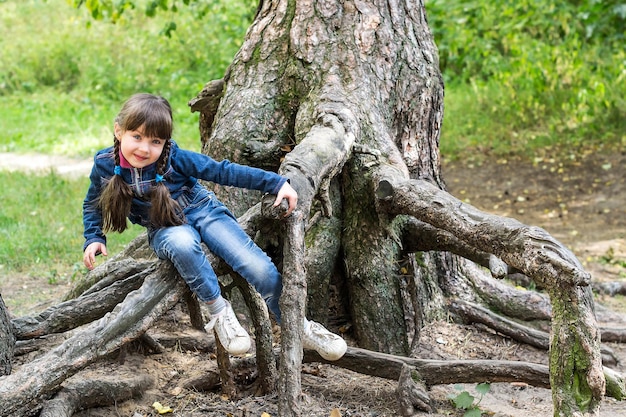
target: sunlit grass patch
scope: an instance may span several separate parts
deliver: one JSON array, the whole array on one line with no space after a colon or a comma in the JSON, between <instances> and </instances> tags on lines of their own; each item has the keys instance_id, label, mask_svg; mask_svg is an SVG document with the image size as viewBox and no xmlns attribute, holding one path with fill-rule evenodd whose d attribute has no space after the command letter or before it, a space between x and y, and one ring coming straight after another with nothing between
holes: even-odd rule
<instances>
[{"instance_id":1,"label":"sunlit grass patch","mask_svg":"<svg viewBox=\"0 0 626 417\"><path fill-rule=\"evenodd\" d=\"M12 271L36 273L41 275L43 271L55 271L56 276L46 276L52 281L68 274L74 274L72 266L82 261L83 232L82 215L82 204L88 185L88 178L66 178L52 172L46 175L33 175L17 172L0 172L0 199L1 203L0 218L0 272L5 273ZM138 227L133 227L122 235L110 233L108 245L109 254L115 254L128 242L143 230Z\"/></svg>"}]
</instances>

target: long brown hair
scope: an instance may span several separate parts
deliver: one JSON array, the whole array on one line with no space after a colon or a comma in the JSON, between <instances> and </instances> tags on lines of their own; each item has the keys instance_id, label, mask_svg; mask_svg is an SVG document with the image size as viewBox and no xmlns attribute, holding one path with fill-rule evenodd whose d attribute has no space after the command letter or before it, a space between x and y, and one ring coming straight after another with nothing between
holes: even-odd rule
<instances>
[{"instance_id":1,"label":"long brown hair","mask_svg":"<svg viewBox=\"0 0 626 417\"><path fill-rule=\"evenodd\" d=\"M156 164L156 184L150 192L151 204L149 215L152 227L166 227L184 224L184 217L180 206L171 196L167 187L163 181L171 149L171 139L173 127L173 120L171 107L167 100L161 97L145 93L132 95L124 104L115 121L123 131L136 130L143 126L145 135L165 140L164 148ZM129 184L124 181L121 175L120 160L120 140L114 136L115 173L103 190L98 201L102 212L102 228L105 233L109 231L122 232L128 228L127 218L130 214L133 192Z\"/></svg>"}]
</instances>

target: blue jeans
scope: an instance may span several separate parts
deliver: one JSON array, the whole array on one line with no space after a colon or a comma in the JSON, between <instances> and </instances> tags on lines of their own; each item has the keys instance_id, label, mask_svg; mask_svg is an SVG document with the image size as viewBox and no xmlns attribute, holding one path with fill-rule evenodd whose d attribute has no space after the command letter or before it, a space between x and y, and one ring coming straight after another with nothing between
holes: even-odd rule
<instances>
[{"instance_id":1,"label":"blue jeans","mask_svg":"<svg viewBox=\"0 0 626 417\"><path fill-rule=\"evenodd\" d=\"M210 301L216 299L221 293L217 277L201 246L202 241L210 251L221 258L253 286L264 299L269 309L275 316L276 320L280 323L279 299L282 289L282 277L269 256L259 248L241 228L233 214L217 198L213 192L201 192L184 210L187 223L181 226L167 227L149 231L149 242L158 257L162 259L170 260L191 289L201 301Z\"/></svg>"}]
</instances>

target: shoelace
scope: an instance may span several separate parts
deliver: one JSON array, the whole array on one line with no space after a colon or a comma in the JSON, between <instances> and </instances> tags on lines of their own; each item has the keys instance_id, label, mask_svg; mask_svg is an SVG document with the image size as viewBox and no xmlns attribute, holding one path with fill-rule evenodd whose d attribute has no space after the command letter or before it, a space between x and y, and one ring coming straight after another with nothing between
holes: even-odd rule
<instances>
[{"instance_id":1,"label":"shoelace","mask_svg":"<svg viewBox=\"0 0 626 417\"><path fill-rule=\"evenodd\" d=\"M229 335L246 337L245 332L234 315L233 311L229 309L222 316L224 321L223 326L226 330Z\"/></svg>"},{"instance_id":2,"label":"shoelace","mask_svg":"<svg viewBox=\"0 0 626 417\"><path fill-rule=\"evenodd\" d=\"M320 325L314 322L310 323L309 331L305 333L305 338L309 340L314 343L316 338L323 341L328 340L334 340L337 336L333 334L324 328Z\"/></svg>"}]
</instances>

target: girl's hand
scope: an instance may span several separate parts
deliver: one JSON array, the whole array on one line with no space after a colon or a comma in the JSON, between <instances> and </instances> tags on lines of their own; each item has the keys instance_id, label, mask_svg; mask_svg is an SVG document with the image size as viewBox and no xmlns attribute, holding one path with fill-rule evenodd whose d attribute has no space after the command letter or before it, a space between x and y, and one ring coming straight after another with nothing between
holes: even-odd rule
<instances>
[{"instance_id":1,"label":"girl's hand","mask_svg":"<svg viewBox=\"0 0 626 417\"><path fill-rule=\"evenodd\" d=\"M285 212L285 217L289 216L293 211L296 207L298 198L297 192L291 186L288 182L285 182L277 194L276 199L273 205L275 207L279 206L283 199L287 199L288 205L288 209L286 213Z\"/></svg>"},{"instance_id":2,"label":"girl's hand","mask_svg":"<svg viewBox=\"0 0 626 417\"><path fill-rule=\"evenodd\" d=\"M95 263L95 258L98 254L102 254L104 256L108 256L106 245L100 242L94 242L87 246L84 252L83 259L84 265L90 270L94 269Z\"/></svg>"}]
</instances>

